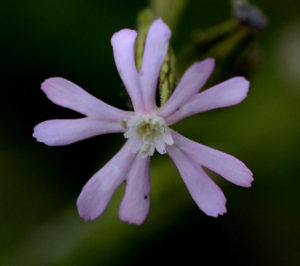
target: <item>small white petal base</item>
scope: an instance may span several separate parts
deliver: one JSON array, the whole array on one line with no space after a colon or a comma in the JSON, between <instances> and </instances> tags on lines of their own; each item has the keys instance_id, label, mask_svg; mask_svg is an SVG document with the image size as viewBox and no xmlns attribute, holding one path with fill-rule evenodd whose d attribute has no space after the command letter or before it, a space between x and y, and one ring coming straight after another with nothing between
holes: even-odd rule
<instances>
[{"instance_id":1,"label":"small white petal base","mask_svg":"<svg viewBox=\"0 0 300 266\"><path fill-rule=\"evenodd\" d=\"M174 141L170 130L166 124L165 120L155 114L145 114L143 115L137 114L127 121L127 130L124 134L125 138L132 140L133 145L132 150L134 152L140 151L140 153L143 157L150 156L154 154L155 149L161 154L166 154L166 145L173 145Z\"/></svg>"}]
</instances>

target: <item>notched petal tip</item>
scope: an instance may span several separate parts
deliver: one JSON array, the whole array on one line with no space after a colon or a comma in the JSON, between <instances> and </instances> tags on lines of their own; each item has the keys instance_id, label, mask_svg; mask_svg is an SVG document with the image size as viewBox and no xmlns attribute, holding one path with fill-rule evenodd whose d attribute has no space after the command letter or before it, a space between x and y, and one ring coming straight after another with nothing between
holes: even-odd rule
<instances>
[{"instance_id":1,"label":"notched petal tip","mask_svg":"<svg viewBox=\"0 0 300 266\"><path fill-rule=\"evenodd\" d=\"M34 138L39 142L41 142L39 139L39 137L37 131L37 126L35 126L33 131L32 136Z\"/></svg>"},{"instance_id":2,"label":"notched petal tip","mask_svg":"<svg viewBox=\"0 0 300 266\"><path fill-rule=\"evenodd\" d=\"M207 215L211 217L218 218L218 217L224 215L226 212L227 214L226 202L227 202L226 198L223 193L218 194L220 195L213 195L215 196L211 198L211 201L207 201L207 202L203 204L202 208L201 208L203 212Z\"/></svg>"},{"instance_id":3,"label":"notched petal tip","mask_svg":"<svg viewBox=\"0 0 300 266\"><path fill-rule=\"evenodd\" d=\"M87 212L85 208L82 205L81 207L80 198L78 198L76 203L77 209L79 215L85 222L89 222L94 220L99 217L95 215L94 216Z\"/></svg>"},{"instance_id":4,"label":"notched petal tip","mask_svg":"<svg viewBox=\"0 0 300 266\"><path fill-rule=\"evenodd\" d=\"M227 213L226 203L226 199L224 197L224 204L214 211L211 210L209 211L204 212L209 216L215 218L219 218L217 217L222 216Z\"/></svg>"},{"instance_id":5,"label":"notched petal tip","mask_svg":"<svg viewBox=\"0 0 300 266\"><path fill-rule=\"evenodd\" d=\"M52 78L48 78L44 80L41 84L41 88L44 92L45 91L50 83L52 83L52 81L54 81L60 77L50 77Z\"/></svg>"},{"instance_id":6,"label":"notched petal tip","mask_svg":"<svg viewBox=\"0 0 300 266\"><path fill-rule=\"evenodd\" d=\"M127 222L129 224L140 226L144 223L147 217L146 217L143 219L142 220L138 219L126 218L126 216L120 212L119 215L121 221L123 222Z\"/></svg>"},{"instance_id":7,"label":"notched petal tip","mask_svg":"<svg viewBox=\"0 0 300 266\"><path fill-rule=\"evenodd\" d=\"M33 132L32 136L33 136L38 142L43 143L49 146L56 146L51 141L49 142L47 137L45 137L46 133L45 132L45 122L47 121L44 121L35 126Z\"/></svg>"},{"instance_id":8,"label":"notched petal tip","mask_svg":"<svg viewBox=\"0 0 300 266\"><path fill-rule=\"evenodd\" d=\"M227 213L227 209L225 207L225 210L223 210L217 213L213 213L209 214L210 213L205 213L206 215L214 218L220 218L218 217L222 216Z\"/></svg>"},{"instance_id":9,"label":"notched petal tip","mask_svg":"<svg viewBox=\"0 0 300 266\"><path fill-rule=\"evenodd\" d=\"M252 173L249 169L250 174L249 172L244 178L242 183L241 181L240 185L239 183L238 185L242 187L248 188L251 187L254 180L254 178Z\"/></svg>"},{"instance_id":10,"label":"notched petal tip","mask_svg":"<svg viewBox=\"0 0 300 266\"><path fill-rule=\"evenodd\" d=\"M95 219L96 218L98 217L93 217L93 218L87 215L86 214L84 211L85 210L82 210L78 204L78 201L77 204L77 210L79 215L85 222L89 222Z\"/></svg>"}]
</instances>

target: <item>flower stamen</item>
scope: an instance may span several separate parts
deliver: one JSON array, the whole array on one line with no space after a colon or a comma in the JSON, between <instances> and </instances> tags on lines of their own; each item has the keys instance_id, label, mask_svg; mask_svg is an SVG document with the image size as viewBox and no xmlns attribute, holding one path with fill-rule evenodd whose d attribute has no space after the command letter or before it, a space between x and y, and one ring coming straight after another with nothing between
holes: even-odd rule
<instances>
[{"instance_id":1,"label":"flower stamen","mask_svg":"<svg viewBox=\"0 0 300 266\"><path fill-rule=\"evenodd\" d=\"M145 115L134 115L131 119L127 121L127 130L124 134L125 138L133 140L136 146L133 150L140 150L140 153L144 156L153 156L155 149L162 154L166 153L165 145L173 145L174 142L172 136L168 127L164 119L154 114L147 114Z\"/></svg>"}]
</instances>

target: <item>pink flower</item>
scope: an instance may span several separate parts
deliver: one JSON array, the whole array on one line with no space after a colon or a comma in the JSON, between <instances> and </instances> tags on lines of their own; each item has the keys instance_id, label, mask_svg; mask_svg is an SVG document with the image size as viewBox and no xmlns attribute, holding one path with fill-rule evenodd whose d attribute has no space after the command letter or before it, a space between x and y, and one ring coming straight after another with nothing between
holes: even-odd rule
<instances>
[{"instance_id":1,"label":"pink flower","mask_svg":"<svg viewBox=\"0 0 300 266\"><path fill-rule=\"evenodd\" d=\"M86 220L92 220L101 215L111 198L115 190L126 179L126 190L119 211L121 220L136 224L142 224L148 214L150 205L150 183L149 170L150 158L156 149L161 154L168 153L176 165L192 197L201 210L210 216L216 217L226 212L226 200L221 190L209 177L203 169L205 167L215 172L234 184L245 187L250 187L253 179L251 171L242 162L230 155L205 146L188 139L168 127L173 124L188 116L209 110L239 104L247 95L249 83L244 77L235 77L199 93L199 91L213 71L214 65L214 59L208 59L194 64L185 72L173 94L165 105L157 109L155 103L155 96L160 70L166 54L171 33L169 27L160 19L154 21L149 30L146 41L141 70L137 71L135 60L135 53L134 49L137 32L129 29L124 29L114 34L111 40L115 62L122 80L129 94L134 108L134 112L121 110L111 106L97 99L73 83L63 78L49 78L42 85L42 89L50 100L56 104L74 110L86 116L82 119L61 119L44 121L35 127L33 135L37 140L51 146L66 145L101 134L121 132L127 140L119 152L101 169L91 178L83 188L77 202L78 210L81 217Z\"/></svg>"}]
</instances>

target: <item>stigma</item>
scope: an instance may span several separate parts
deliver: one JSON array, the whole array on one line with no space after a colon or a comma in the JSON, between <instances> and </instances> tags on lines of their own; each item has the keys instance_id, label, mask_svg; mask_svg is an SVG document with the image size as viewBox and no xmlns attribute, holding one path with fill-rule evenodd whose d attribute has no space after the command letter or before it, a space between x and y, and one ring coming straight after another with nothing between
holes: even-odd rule
<instances>
[{"instance_id":1,"label":"stigma","mask_svg":"<svg viewBox=\"0 0 300 266\"><path fill-rule=\"evenodd\" d=\"M137 114L127 121L127 130L124 134L124 137L132 141L132 152L140 152L143 157L150 156L154 154L155 149L161 154L166 153L166 145L173 145L174 143L170 130L166 124L165 120L155 114Z\"/></svg>"}]
</instances>

